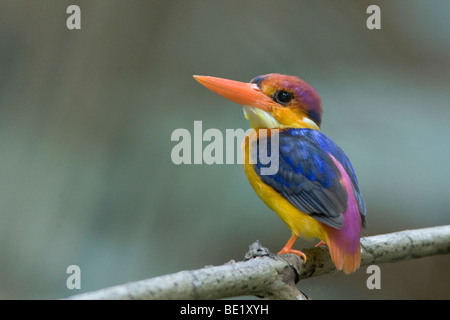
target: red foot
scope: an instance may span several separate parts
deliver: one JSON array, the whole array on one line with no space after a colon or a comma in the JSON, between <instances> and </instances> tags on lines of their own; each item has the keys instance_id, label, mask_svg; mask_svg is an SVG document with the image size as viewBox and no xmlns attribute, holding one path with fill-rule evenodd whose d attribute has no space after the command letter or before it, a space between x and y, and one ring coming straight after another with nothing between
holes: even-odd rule
<instances>
[{"instance_id":1,"label":"red foot","mask_svg":"<svg viewBox=\"0 0 450 320\"><path fill-rule=\"evenodd\" d=\"M321 240L320 242L315 245L315 247L318 247L323 245L326 246L328 245L323 241Z\"/></svg>"},{"instance_id":2,"label":"red foot","mask_svg":"<svg viewBox=\"0 0 450 320\"><path fill-rule=\"evenodd\" d=\"M284 248L279 252L278 251L278 255L283 254L289 253L293 253L298 255L302 258L303 258L306 263L307 258L305 254L301 251L292 249L288 249Z\"/></svg>"},{"instance_id":3,"label":"red foot","mask_svg":"<svg viewBox=\"0 0 450 320\"><path fill-rule=\"evenodd\" d=\"M295 241L297 240L298 236L294 236L293 234L284 247L278 253L278 255L283 254L289 253L293 253L299 255L302 259L303 257L304 262L306 262L307 258L305 254L302 252L301 251L292 249L292 247Z\"/></svg>"}]
</instances>

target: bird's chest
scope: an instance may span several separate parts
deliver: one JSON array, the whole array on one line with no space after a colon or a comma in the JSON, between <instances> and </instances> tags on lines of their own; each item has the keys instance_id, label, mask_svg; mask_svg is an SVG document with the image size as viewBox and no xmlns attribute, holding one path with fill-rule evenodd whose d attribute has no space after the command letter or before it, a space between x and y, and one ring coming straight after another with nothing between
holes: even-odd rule
<instances>
[{"instance_id":1,"label":"bird's chest","mask_svg":"<svg viewBox=\"0 0 450 320\"><path fill-rule=\"evenodd\" d=\"M278 161L279 151L279 142L276 136L278 130L266 130L269 132L263 132L267 129L260 129L252 132L245 138L242 145L244 170L251 185L257 194L267 206L277 213L280 217L296 235L301 234L306 237L314 237L321 238L323 234L323 229L320 223L309 215L302 212L295 207L285 198L273 188L265 183L255 170L255 164L263 164L266 168L270 168L270 161Z\"/></svg>"},{"instance_id":2,"label":"bird's chest","mask_svg":"<svg viewBox=\"0 0 450 320\"><path fill-rule=\"evenodd\" d=\"M264 183L260 176L263 174L274 174L278 171L279 143L278 135L279 131L271 129L255 129L245 137L242 145L244 170L250 183L260 198L271 208L276 211L275 207L281 196L276 190ZM258 174L255 170L255 166L264 166L265 171L261 170Z\"/></svg>"}]
</instances>

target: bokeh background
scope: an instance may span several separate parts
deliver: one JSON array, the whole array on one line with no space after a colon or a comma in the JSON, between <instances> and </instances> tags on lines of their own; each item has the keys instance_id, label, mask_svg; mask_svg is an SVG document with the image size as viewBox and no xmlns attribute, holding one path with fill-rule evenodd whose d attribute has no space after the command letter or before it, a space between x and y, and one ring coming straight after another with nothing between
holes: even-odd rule
<instances>
[{"instance_id":1,"label":"bokeh background","mask_svg":"<svg viewBox=\"0 0 450 320\"><path fill-rule=\"evenodd\" d=\"M322 129L345 150L355 167L368 208L368 235L449 224L450 151L450 35L450 1L375 1L381 7L381 30L366 29L367 8L373 1L236 1L123 1L1 0L0 5L0 299L54 299L150 277L242 259L250 244L257 240L276 253L290 237L290 230L259 200L251 188L240 165L173 165L171 133L179 127L193 132L193 121L203 120L203 129L249 128L240 107L213 94L193 80L192 74L211 75L244 81L261 74L276 72L299 76L312 85L322 97L324 112ZM366 288L366 267L349 276L337 273L302 281L298 286L313 299L450 299L449 256L439 256L381 266L381 291ZM66 29L66 8L72 3L81 6L81 30ZM75 264L81 267L81 290L66 289L66 267ZM316 243L298 241L296 248L309 247Z\"/></svg>"}]
</instances>

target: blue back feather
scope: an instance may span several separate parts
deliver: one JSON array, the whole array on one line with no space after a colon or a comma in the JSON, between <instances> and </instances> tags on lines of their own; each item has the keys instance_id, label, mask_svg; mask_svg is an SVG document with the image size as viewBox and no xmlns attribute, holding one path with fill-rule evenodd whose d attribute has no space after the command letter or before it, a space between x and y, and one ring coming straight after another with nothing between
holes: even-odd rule
<instances>
[{"instance_id":1,"label":"blue back feather","mask_svg":"<svg viewBox=\"0 0 450 320\"><path fill-rule=\"evenodd\" d=\"M257 160L254 169L263 182L275 189L297 208L303 212L309 214L318 220L330 226L339 229L343 226L344 219L343 214L346 210L348 196L344 186L340 182L340 173L330 156L331 155L340 162L352 181L355 197L363 223L366 212L365 204L359 189L357 178L350 162L345 154L329 137L317 130L303 128L301 129L287 129L279 132L279 171L273 175L261 175L261 168L266 167L259 160L259 155L256 156ZM267 139L267 147L269 153L272 139L269 135Z\"/></svg>"}]
</instances>

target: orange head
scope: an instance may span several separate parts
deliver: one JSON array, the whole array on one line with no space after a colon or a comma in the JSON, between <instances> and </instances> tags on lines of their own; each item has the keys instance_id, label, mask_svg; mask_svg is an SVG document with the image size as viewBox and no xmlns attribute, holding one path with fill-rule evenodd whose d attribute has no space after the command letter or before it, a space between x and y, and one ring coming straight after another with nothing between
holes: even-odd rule
<instances>
[{"instance_id":1,"label":"orange head","mask_svg":"<svg viewBox=\"0 0 450 320\"><path fill-rule=\"evenodd\" d=\"M194 76L195 79L212 91L232 101L244 106L244 112L246 117L250 122L251 128L310 128L318 130L320 129L322 111L320 98L314 89L304 81L296 77L272 73L265 75L256 77L247 83L207 76Z\"/></svg>"}]
</instances>

